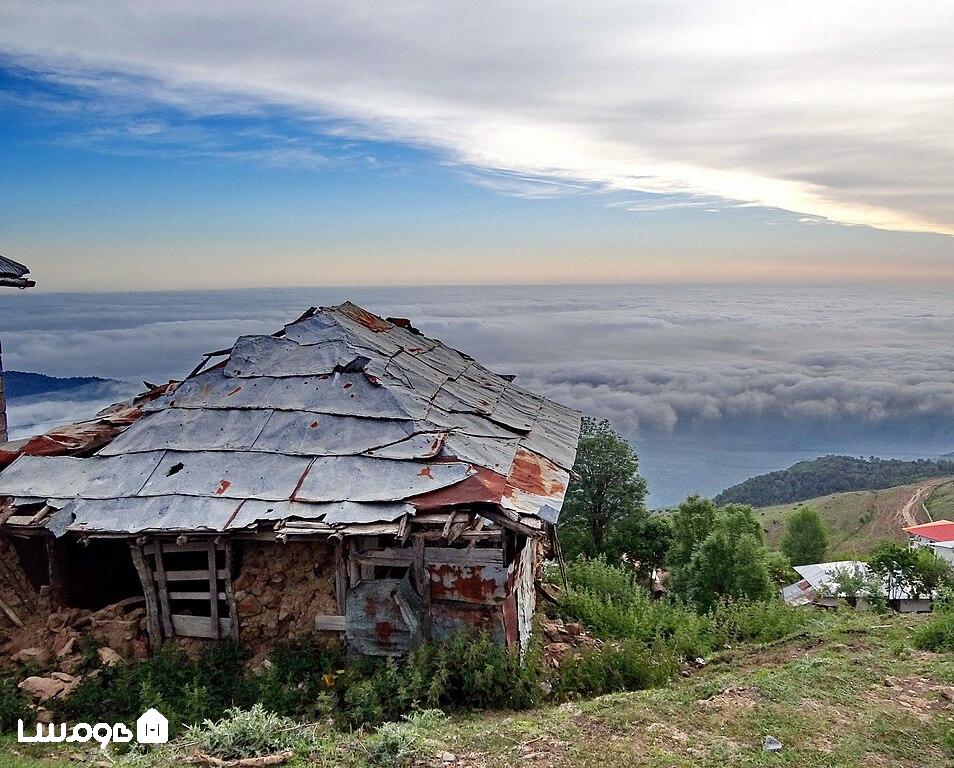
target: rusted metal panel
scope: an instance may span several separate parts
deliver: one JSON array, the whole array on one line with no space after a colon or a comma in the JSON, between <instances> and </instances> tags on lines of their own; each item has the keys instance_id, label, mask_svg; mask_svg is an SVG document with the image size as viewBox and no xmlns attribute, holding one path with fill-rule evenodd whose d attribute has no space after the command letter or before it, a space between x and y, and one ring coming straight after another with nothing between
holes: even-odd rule
<instances>
[{"instance_id":1,"label":"rusted metal panel","mask_svg":"<svg viewBox=\"0 0 954 768\"><path fill-rule=\"evenodd\" d=\"M163 454L158 452L106 457L77 458L65 456L36 456L22 455L0 474L0 496L24 496L66 498L81 496L88 498L107 498L119 496L130 496L137 493L158 465Z\"/></svg>"},{"instance_id":2,"label":"rusted metal panel","mask_svg":"<svg viewBox=\"0 0 954 768\"><path fill-rule=\"evenodd\" d=\"M457 601L478 604L495 604L506 598L508 570L501 565L462 565L445 563L437 565L426 565L429 575L432 600Z\"/></svg>"},{"instance_id":3,"label":"rusted metal panel","mask_svg":"<svg viewBox=\"0 0 954 768\"><path fill-rule=\"evenodd\" d=\"M171 494L243 499L286 500L291 497L312 460L308 457L264 453L213 451L179 452L168 451L164 456L155 471L139 492L140 496L166 495Z\"/></svg>"},{"instance_id":4,"label":"rusted metal panel","mask_svg":"<svg viewBox=\"0 0 954 768\"><path fill-rule=\"evenodd\" d=\"M146 415L101 450L99 455L109 455L157 450L249 450L273 412L269 410L235 409L190 409L169 408Z\"/></svg>"},{"instance_id":5,"label":"rusted metal panel","mask_svg":"<svg viewBox=\"0 0 954 768\"><path fill-rule=\"evenodd\" d=\"M349 647L365 655L398 656L405 654L421 639L423 602L414 590L408 578L361 581L349 590L346 601L345 620L346 641Z\"/></svg>"},{"instance_id":6,"label":"rusted metal panel","mask_svg":"<svg viewBox=\"0 0 954 768\"><path fill-rule=\"evenodd\" d=\"M567 473L542 456L522 448L517 453L507 479L507 488L501 501L501 507L522 514L537 516L545 505L557 510L562 504L567 485Z\"/></svg>"},{"instance_id":7,"label":"rusted metal panel","mask_svg":"<svg viewBox=\"0 0 954 768\"><path fill-rule=\"evenodd\" d=\"M318 457L310 468L295 496L297 500L314 502L350 500L355 501L389 501L405 499L460 482L472 474L469 465L461 463L423 463L364 457Z\"/></svg>"},{"instance_id":8,"label":"rusted metal panel","mask_svg":"<svg viewBox=\"0 0 954 768\"><path fill-rule=\"evenodd\" d=\"M501 606L470 604L459 602L449 602L431 601L431 634L435 640L446 639L463 630L485 631L500 644L505 644L506 637Z\"/></svg>"},{"instance_id":9,"label":"rusted metal panel","mask_svg":"<svg viewBox=\"0 0 954 768\"><path fill-rule=\"evenodd\" d=\"M444 453L504 475L508 474L521 441L516 438L499 438L468 435L455 432L449 432L445 444Z\"/></svg>"}]
</instances>

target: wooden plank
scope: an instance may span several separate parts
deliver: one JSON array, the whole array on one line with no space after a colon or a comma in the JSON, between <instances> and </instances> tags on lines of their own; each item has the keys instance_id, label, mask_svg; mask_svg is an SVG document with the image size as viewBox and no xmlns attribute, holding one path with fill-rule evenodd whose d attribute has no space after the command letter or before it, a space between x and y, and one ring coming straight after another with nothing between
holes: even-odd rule
<instances>
[{"instance_id":1,"label":"wooden plank","mask_svg":"<svg viewBox=\"0 0 954 768\"><path fill-rule=\"evenodd\" d=\"M210 602L210 627L214 638L219 639L221 632L221 628L219 620L219 601L220 597L224 599L224 594L219 595L217 577L216 548L215 541L208 543L208 581L209 583L207 596Z\"/></svg>"},{"instance_id":2,"label":"wooden plank","mask_svg":"<svg viewBox=\"0 0 954 768\"><path fill-rule=\"evenodd\" d=\"M145 557L142 547L130 541L130 550L133 562L141 581L146 602L147 628L151 646L154 653L158 649L161 643L162 637L158 606L153 578Z\"/></svg>"},{"instance_id":3,"label":"wooden plank","mask_svg":"<svg viewBox=\"0 0 954 768\"><path fill-rule=\"evenodd\" d=\"M345 615L319 615L315 617L315 624L317 630L324 631L344 632L346 628L345 619Z\"/></svg>"},{"instance_id":4,"label":"wooden plank","mask_svg":"<svg viewBox=\"0 0 954 768\"><path fill-rule=\"evenodd\" d=\"M176 581L202 581L208 579L208 573L207 569L201 569L197 570L185 570L165 571L165 577L167 582ZM221 569L216 572L219 579L224 579L226 571Z\"/></svg>"},{"instance_id":5,"label":"wooden plank","mask_svg":"<svg viewBox=\"0 0 954 768\"><path fill-rule=\"evenodd\" d=\"M421 597L423 601L421 635L422 639L425 643L431 639L431 591L430 576L425 565L425 540L421 537L415 535L412 545L413 560L411 565L412 577L416 591Z\"/></svg>"},{"instance_id":6,"label":"wooden plank","mask_svg":"<svg viewBox=\"0 0 954 768\"><path fill-rule=\"evenodd\" d=\"M362 579L373 579L375 574L375 566L373 563L363 562L360 556L355 558L360 567L360 575ZM373 550L378 547L378 537L369 537L367 538L359 539L356 543L362 555L364 551Z\"/></svg>"},{"instance_id":7,"label":"wooden plank","mask_svg":"<svg viewBox=\"0 0 954 768\"><path fill-rule=\"evenodd\" d=\"M187 600L202 601L209 600L211 604L211 592L205 591L170 591L167 597L171 600ZM226 595L223 590L217 593L219 600L226 600Z\"/></svg>"},{"instance_id":8,"label":"wooden plank","mask_svg":"<svg viewBox=\"0 0 954 768\"><path fill-rule=\"evenodd\" d=\"M169 603L168 588L163 559L163 547L162 542L156 542L154 559L155 563L155 576L159 601L160 615L163 631L166 637L173 637L173 629L171 621L169 617L171 613Z\"/></svg>"},{"instance_id":9,"label":"wooden plank","mask_svg":"<svg viewBox=\"0 0 954 768\"><path fill-rule=\"evenodd\" d=\"M0 609L10 620L16 627L21 628L23 627L23 623L18 616L8 604L2 600L0 600Z\"/></svg>"},{"instance_id":10,"label":"wooden plank","mask_svg":"<svg viewBox=\"0 0 954 768\"><path fill-rule=\"evenodd\" d=\"M155 554L155 543L161 543L167 552L204 552L208 550L210 544L220 549L224 546L221 542L209 539L195 541L182 543L168 541L164 542L159 541L147 543L142 547L145 554Z\"/></svg>"},{"instance_id":11,"label":"wooden plank","mask_svg":"<svg viewBox=\"0 0 954 768\"><path fill-rule=\"evenodd\" d=\"M176 635L181 636L216 639L223 633L231 633L231 620L223 618L219 620L218 632L214 633L209 617L173 614L171 618Z\"/></svg>"},{"instance_id":12,"label":"wooden plank","mask_svg":"<svg viewBox=\"0 0 954 768\"><path fill-rule=\"evenodd\" d=\"M223 585L230 618L230 629L232 640L237 644L240 639L240 626L236 601L234 595L232 580L233 558L232 546L230 541L226 541L224 545L224 569L216 573L223 579Z\"/></svg>"},{"instance_id":13,"label":"wooden plank","mask_svg":"<svg viewBox=\"0 0 954 768\"><path fill-rule=\"evenodd\" d=\"M347 544L346 560L348 572L348 577L349 587L352 588L361 580L361 573L359 564L355 561L351 555L355 554L356 550L354 543L349 541Z\"/></svg>"},{"instance_id":14,"label":"wooden plank","mask_svg":"<svg viewBox=\"0 0 954 768\"><path fill-rule=\"evenodd\" d=\"M435 564L482 565L497 565L502 566L504 562L503 550L496 548L486 548L462 549L434 547L425 547L425 561L428 565Z\"/></svg>"}]
</instances>

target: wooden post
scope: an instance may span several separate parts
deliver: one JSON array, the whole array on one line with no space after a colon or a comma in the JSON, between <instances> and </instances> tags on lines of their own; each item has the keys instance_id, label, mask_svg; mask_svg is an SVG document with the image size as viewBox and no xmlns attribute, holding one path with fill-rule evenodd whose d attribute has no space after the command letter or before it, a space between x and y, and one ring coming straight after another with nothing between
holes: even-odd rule
<instances>
[{"instance_id":1,"label":"wooden post","mask_svg":"<svg viewBox=\"0 0 954 768\"><path fill-rule=\"evenodd\" d=\"M415 535L413 539L413 551L412 570L414 585L423 602L422 635L425 642L430 640L431 636L430 578L425 561L425 539L419 535Z\"/></svg>"},{"instance_id":2,"label":"wooden post","mask_svg":"<svg viewBox=\"0 0 954 768\"><path fill-rule=\"evenodd\" d=\"M221 636L221 630L219 618L218 584L216 556L216 545L214 540L208 542L208 569L210 604L210 617L212 637L218 640Z\"/></svg>"},{"instance_id":3,"label":"wooden post","mask_svg":"<svg viewBox=\"0 0 954 768\"><path fill-rule=\"evenodd\" d=\"M229 611L230 619L231 623L230 632L233 641L237 644L240 638L240 629L239 620L232 582L233 554L230 540L226 540L224 547L224 590Z\"/></svg>"},{"instance_id":4,"label":"wooden post","mask_svg":"<svg viewBox=\"0 0 954 768\"><path fill-rule=\"evenodd\" d=\"M154 547L155 573L157 585L158 600L160 611L160 619L165 637L172 637L174 633L168 595L168 586L163 558L163 545L161 540L156 539Z\"/></svg>"},{"instance_id":5,"label":"wooden post","mask_svg":"<svg viewBox=\"0 0 954 768\"><path fill-rule=\"evenodd\" d=\"M149 567L142 549L136 542L129 542L132 559L141 580L146 603L147 627L149 637L153 652L157 651L162 641L162 636L155 587Z\"/></svg>"},{"instance_id":6,"label":"wooden post","mask_svg":"<svg viewBox=\"0 0 954 768\"><path fill-rule=\"evenodd\" d=\"M344 544L341 540L335 543L335 579L336 599L338 610L338 614L344 615L346 606L348 585L348 575L344 552Z\"/></svg>"}]
</instances>

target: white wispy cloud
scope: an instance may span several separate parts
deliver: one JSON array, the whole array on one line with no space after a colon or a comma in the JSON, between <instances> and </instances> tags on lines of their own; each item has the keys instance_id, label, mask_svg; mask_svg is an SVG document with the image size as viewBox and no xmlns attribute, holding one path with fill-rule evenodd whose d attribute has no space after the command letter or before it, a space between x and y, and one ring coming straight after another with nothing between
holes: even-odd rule
<instances>
[{"instance_id":1,"label":"white wispy cloud","mask_svg":"<svg viewBox=\"0 0 954 768\"><path fill-rule=\"evenodd\" d=\"M366 136L405 141L440 150L455 162L512 175L507 192L545 194L547 180L622 191L672 196L773 207L843 223L905 231L954 232L954 5L933 1L905 5L881 1L829 3L669 2L414 4L284 2L134 4L89 0L51 4L9 0L0 7L0 49L20 63L119 94L135 85L149 97L195 111L266 109L269 104L292 106L306 116L332 117Z\"/></svg>"}]
</instances>

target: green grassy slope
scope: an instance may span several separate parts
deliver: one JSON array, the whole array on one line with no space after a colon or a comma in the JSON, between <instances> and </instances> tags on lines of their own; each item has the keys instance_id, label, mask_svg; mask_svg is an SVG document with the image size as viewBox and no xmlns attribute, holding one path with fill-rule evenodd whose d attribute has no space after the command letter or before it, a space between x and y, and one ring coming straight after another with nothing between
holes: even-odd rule
<instances>
[{"instance_id":1,"label":"green grassy slope","mask_svg":"<svg viewBox=\"0 0 954 768\"><path fill-rule=\"evenodd\" d=\"M864 555L882 540L905 541L905 535L901 529L912 522L926 522L928 518L922 507L922 501L927 504L933 518L947 517L954 520L954 480L950 478L939 478L877 491L857 491L834 494L796 503L765 507L757 510L770 543L777 547L783 533L785 521L792 511L802 505L812 505L818 509L829 530L830 542L828 557L833 558L849 555ZM909 503L919 490L920 494L915 503ZM906 505L911 519L905 517L904 512Z\"/></svg>"}]
</instances>

